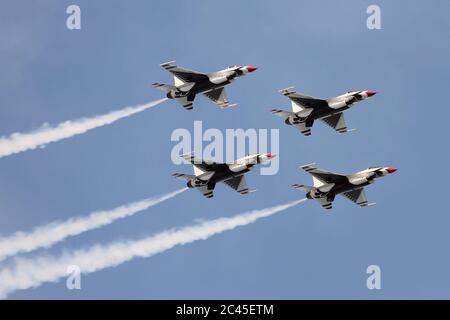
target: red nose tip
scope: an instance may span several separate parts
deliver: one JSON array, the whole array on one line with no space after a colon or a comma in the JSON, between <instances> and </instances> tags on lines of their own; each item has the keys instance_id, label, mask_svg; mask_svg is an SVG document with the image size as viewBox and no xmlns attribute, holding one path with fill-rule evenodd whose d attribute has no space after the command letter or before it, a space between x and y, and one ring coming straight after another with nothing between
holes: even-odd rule
<instances>
[{"instance_id":1,"label":"red nose tip","mask_svg":"<svg viewBox=\"0 0 450 320\"><path fill-rule=\"evenodd\" d=\"M396 169L398 168L393 168L391 167L386 169L388 173L392 173L398 170Z\"/></svg>"},{"instance_id":2,"label":"red nose tip","mask_svg":"<svg viewBox=\"0 0 450 320\"><path fill-rule=\"evenodd\" d=\"M375 91L366 91L368 97L370 97L378 93Z\"/></svg>"},{"instance_id":3,"label":"red nose tip","mask_svg":"<svg viewBox=\"0 0 450 320\"><path fill-rule=\"evenodd\" d=\"M258 67L252 66L248 66L245 68L249 71L247 72L252 72L258 69L256 68Z\"/></svg>"}]
</instances>

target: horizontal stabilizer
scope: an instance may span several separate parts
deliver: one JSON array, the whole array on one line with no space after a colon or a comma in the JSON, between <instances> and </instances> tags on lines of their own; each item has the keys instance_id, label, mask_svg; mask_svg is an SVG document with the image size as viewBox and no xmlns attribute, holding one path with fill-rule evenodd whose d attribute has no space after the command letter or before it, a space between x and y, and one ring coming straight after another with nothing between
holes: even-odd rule
<instances>
[{"instance_id":1,"label":"horizontal stabilizer","mask_svg":"<svg viewBox=\"0 0 450 320\"><path fill-rule=\"evenodd\" d=\"M316 169L315 165L317 164L315 163L312 163L308 164L300 166L300 168L306 171L310 171Z\"/></svg>"},{"instance_id":2,"label":"horizontal stabilizer","mask_svg":"<svg viewBox=\"0 0 450 320\"><path fill-rule=\"evenodd\" d=\"M174 173L171 175L177 178L177 179L184 180L190 180L196 177L195 175L186 174L180 173Z\"/></svg>"},{"instance_id":3,"label":"horizontal stabilizer","mask_svg":"<svg viewBox=\"0 0 450 320\"><path fill-rule=\"evenodd\" d=\"M295 116L295 113L293 112L283 110L279 109L272 109L269 111L275 115L279 116L283 118L288 118L290 116Z\"/></svg>"},{"instance_id":4,"label":"horizontal stabilizer","mask_svg":"<svg viewBox=\"0 0 450 320\"><path fill-rule=\"evenodd\" d=\"M160 64L160 66L166 69L168 68L166 67L171 67L175 66L176 61L174 60L172 61L171 61Z\"/></svg>"},{"instance_id":5,"label":"horizontal stabilizer","mask_svg":"<svg viewBox=\"0 0 450 320\"><path fill-rule=\"evenodd\" d=\"M289 87L282 89L281 89L277 91L283 94L283 95L287 95L296 92L291 89L295 89L294 88L292 85L291 87Z\"/></svg>"},{"instance_id":6,"label":"horizontal stabilizer","mask_svg":"<svg viewBox=\"0 0 450 320\"><path fill-rule=\"evenodd\" d=\"M192 157L193 155L194 157L194 151L192 151L179 155L182 157L186 159L191 159Z\"/></svg>"},{"instance_id":7,"label":"horizontal stabilizer","mask_svg":"<svg viewBox=\"0 0 450 320\"><path fill-rule=\"evenodd\" d=\"M203 163L208 163L208 161L205 160L205 161L201 158L196 157L194 151L192 151L181 155L180 156L188 162L194 165L198 164L199 165ZM214 162L209 162L211 163L213 163Z\"/></svg>"},{"instance_id":8,"label":"horizontal stabilizer","mask_svg":"<svg viewBox=\"0 0 450 320\"><path fill-rule=\"evenodd\" d=\"M340 134L342 134L352 132L357 130L355 129L344 129L346 130L336 131Z\"/></svg>"},{"instance_id":9,"label":"horizontal stabilizer","mask_svg":"<svg viewBox=\"0 0 450 320\"><path fill-rule=\"evenodd\" d=\"M184 96L177 98L174 99L183 106L185 110L192 110L193 108L193 102L195 98L195 95L187 95L189 96Z\"/></svg>"},{"instance_id":10,"label":"horizontal stabilizer","mask_svg":"<svg viewBox=\"0 0 450 320\"><path fill-rule=\"evenodd\" d=\"M376 205L376 203L369 203L365 205L361 205L361 207L367 207Z\"/></svg>"},{"instance_id":11,"label":"horizontal stabilizer","mask_svg":"<svg viewBox=\"0 0 450 320\"><path fill-rule=\"evenodd\" d=\"M153 87L165 92L170 92L172 90L176 90L177 88L175 86L171 85L164 84L158 83L153 83L152 85Z\"/></svg>"},{"instance_id":12,"label":"horizontal stabilizer","mask_svg":"<svg viewBox=\"0 0 450 320\"><path fill-rule=\"evenodd\" d=\"M246 190L238 191L240 194L245 195L256 192L258 190L254 189L250 189L252 190Z\"/></svg>"},{"instance_id":13,"label":"horizontal stabilizer","mask_svg":"<svg viewBox=\"0 0 450 320\"><path fill-rule=\"evenodd\" d=\"M309 192L314 189L314 187L300 184L294 184L291 186L297 189L301 190L305 192Z\"/></svg>"},{"instance_id":14,"label":"horizontal stabilizer","mask_svg":"<svg viewBox=\"0 0 450 320\"><path fill-rule=\"evenodd\" d=\"M324 209L331 210L332 208L333 199L321 198L317 198L319 199L316 199Z\"/></svg>"}]
</instances>

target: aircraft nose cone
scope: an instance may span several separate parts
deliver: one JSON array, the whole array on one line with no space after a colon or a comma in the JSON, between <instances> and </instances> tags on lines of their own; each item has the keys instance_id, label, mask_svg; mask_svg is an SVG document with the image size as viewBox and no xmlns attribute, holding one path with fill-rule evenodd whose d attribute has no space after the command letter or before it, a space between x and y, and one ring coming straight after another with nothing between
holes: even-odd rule
<instances>
[{"instance_id":1,"label":"aircraft nose cone","mask_svg":"<svg viewBox=\"0 0 450 320\"><path fill-rule=\"evenodd\" d=\"M370 97L378 93L375 91L366 91L367 96Z\"/></svg>"},{"instance_id":2,"label":"aircraft nose cone","mask_svg":"<svg viewBox=\"0 0 450 320\"><path fill-rule=\"evenodd\" d=\"M386 169L388 173L392 173L398 170L396 169L398 168L389 167L391 168L388 168Z\"/></svg>"},{"instance_id":3,"label":"aircraft nose cone","mask_svg":"<svg viewBox=\"0 0 450 320\"><path fill-rule=\"evenodd\" d=\"M270 161L276 157L276 155L271 153L267 153L265 154L260 154L258 157L258 159L262 162Z\"/></svg>"},{"instance_id":4,"label":"aircraft nose cone","mask_svg":"<svg viewBox=\"0 0 450 320\"><path fill-rule=\"evenodd\" d=\"M246 68L248 72L252 72L258 69L256 68L258 67L252 66L247 66Z\"/></svg>"}]
</instances>

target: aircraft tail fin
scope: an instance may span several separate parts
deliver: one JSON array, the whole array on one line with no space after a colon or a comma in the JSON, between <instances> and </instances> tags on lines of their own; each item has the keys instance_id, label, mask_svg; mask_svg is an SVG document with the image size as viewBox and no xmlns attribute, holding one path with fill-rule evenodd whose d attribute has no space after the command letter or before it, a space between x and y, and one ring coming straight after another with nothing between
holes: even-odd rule
<instances>
[{"instance_id":1,"label":"aircraft tail fin","mask_svg":"<svg viewBox=\"0 0 450 320\"><path fill-rule=\"evenodd\" d=\"M174 82L175 86L177 86L178 87L183 85L187 83L185 82L181 79L174 75Z\"/></svg>"}]
</instances>

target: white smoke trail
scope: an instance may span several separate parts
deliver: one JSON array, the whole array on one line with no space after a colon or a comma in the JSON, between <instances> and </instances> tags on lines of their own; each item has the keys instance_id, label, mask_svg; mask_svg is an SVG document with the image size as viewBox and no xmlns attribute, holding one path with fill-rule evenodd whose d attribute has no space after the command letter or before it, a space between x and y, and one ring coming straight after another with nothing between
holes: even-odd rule
<instances>
[{"instance_id":1,"label":"white smoke trail","mask_svg":"<svg viewBox=\"0 0 450 320\"><path fill-rule=\"evenodd\" d=\"M88 118L83 118L72 121L66 121L54 127L45 124L40 128L35 131L27 133L14 133L7 137L6 136L0 137L0 157L3 157L44 146L49 143L54 142L84 133L90 130L113 123L118 120L143 111L159 104L168 99L164 98L159 100L136 106L128 107L105 114Z\"/></svg>"},{"instance_id":2,"label":"white smoke trail","mask_svg":"<svg viewBox=\"0 0 450 320\"><path fill-rule=\"evenodd\" d=\"M87 274L118 265L137 257L148 257L168 250L178 245L184 245L199 240L204 240L216 234L252 223L261 218L267 217L296 205L307 199L302 199L285 204L259 210L255 210L231 217L221 218L182 228L165 231L149 237L134 241L122 241L104 245L96 245L90 248L63 254L59 257L47 256L39 257L34 259L16 258L13 266L0 271L0 297L5 297L16 290L36 287L46 282L54 282L66 275L67 266L76 265L80 268L82 273Z\"/></svg>"},{"instance_id":3,"label":"white smoke trail","mask_svg":"<svg viewBox=\"0 0 450 320\"><path fill-rule=\"evenodd\" d=\"M147 209L162 202L170 199L187 190L189 188L184 188L158 197L147 198L143 200L124 205L111 210L94 212L87 216L83 217L76 217L60 222L56 222L35 228L32 232L17 232L11 236L0 238L0 261L9 256L24 252L29 252L41 248L47 248L69 237L113 223L115 220L125 218Z\"/></svg>"}]
</instances>

